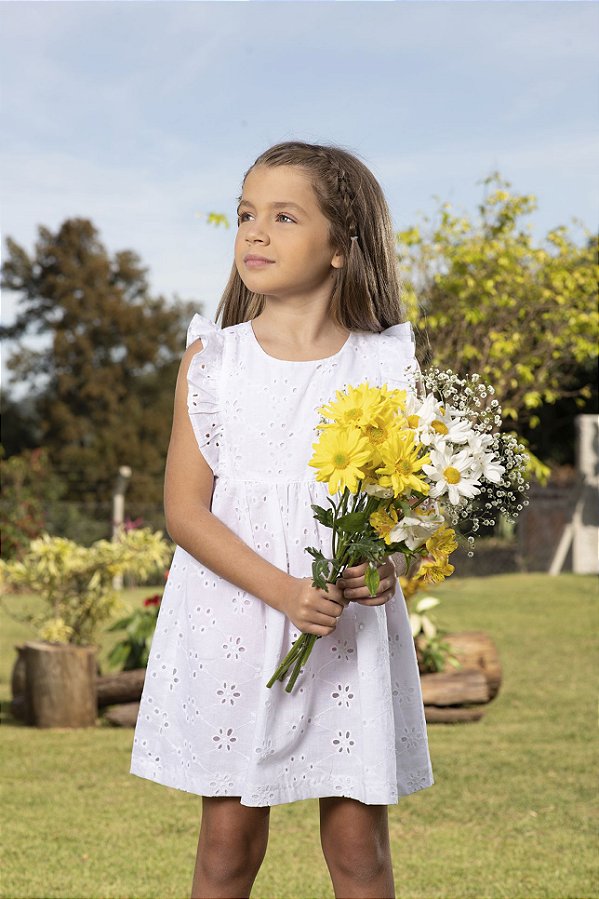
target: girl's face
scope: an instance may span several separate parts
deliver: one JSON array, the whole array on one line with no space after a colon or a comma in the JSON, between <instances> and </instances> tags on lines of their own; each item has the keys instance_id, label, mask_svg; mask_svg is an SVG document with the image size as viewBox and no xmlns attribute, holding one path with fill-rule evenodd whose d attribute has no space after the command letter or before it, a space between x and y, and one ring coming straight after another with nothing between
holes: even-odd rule
<instances>
[{"instance_id":1,"label":"girl's face","mask_svg":"<svg viewBox=\"0 0 599 899\"><path fill-rule=\"evenodd\" d=\"M274 167L258 166L250 171L245 180L242 197L238 210L238 229L235 241L235 263L242 281L250 291L278 298L310 298L320 295L324 289L328 298L333 270L342 266L344 261L343 255L331 247L329 237L329 222L320 210L308 175L297 166L282 166ZM251 257L260 257L254 263Z\"/></svg>"}]
</instances>

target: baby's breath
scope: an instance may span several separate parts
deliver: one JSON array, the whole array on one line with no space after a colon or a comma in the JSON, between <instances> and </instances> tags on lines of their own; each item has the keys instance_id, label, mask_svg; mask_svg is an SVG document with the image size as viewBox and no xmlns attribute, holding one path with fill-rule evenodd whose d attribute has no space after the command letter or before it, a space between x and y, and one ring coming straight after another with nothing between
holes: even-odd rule
<instances>
[{"instance_id":1,"label":"baby's breath","mask_svg":"<svg viewBox=\"0 0 599 899\"><path fill-rule=\"evenodd\" d=\"M514 522L517 516L528 503L526 496L529 486L526 477L528 457L525 447L519 443L515 434L499 431L503 423L501 406L495 397L494 387L481 381L481 376L477 372L463 378L451 371L432 367L422 372L422 383L426 393L431 393L457 417L466 419L475 433L490 437L486 451L494 454L496 461L503 466L504 472L499 484L493 482L480 475L480 492L471 499L462 498L460 507L447 503L443 511L453 526L462 526L465 519L471 523L468 535L468 556L473 556L474 536L482 526L494 527L498 515L503 515L509 523Z\"/></svg>"}]
</instances>

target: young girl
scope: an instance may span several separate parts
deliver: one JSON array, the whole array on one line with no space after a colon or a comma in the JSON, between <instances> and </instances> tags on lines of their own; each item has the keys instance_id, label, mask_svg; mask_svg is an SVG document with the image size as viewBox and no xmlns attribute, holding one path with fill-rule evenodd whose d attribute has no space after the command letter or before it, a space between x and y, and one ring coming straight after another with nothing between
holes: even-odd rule
<instances>
[{"instance_id":1,"label":"young girl","mask_svg":"<svg viewBox=\"0 0 599 899\"><path fill-rule=\"evenodd\" d=\"M266 150L244 175L232 272L217 311L223 327L198 314L192 318L175 394L174 417L165 475L165 510L168 531L177 545L156 626L134 738L130 773L204 797L192 897L248 897L267 848L270 806L319 797L321 843L337 897L393 897L394 889L387 819L387 804L434 784L415 648L393 558L381 565L378 595L369 599L364 564L352 567L327 591L312 587L310 545L329 555L331 531L314 520L311 503L326 505L327 487L309 466L319 409L347 385L361 382L413 390L417 371L411 326L403 317L390 215L380 186L368 168L352 154L335 147L286 142ZM320 635L292 694L279 682L266 686L281 659L301 632Z\"/></svg>"}]
</instances>

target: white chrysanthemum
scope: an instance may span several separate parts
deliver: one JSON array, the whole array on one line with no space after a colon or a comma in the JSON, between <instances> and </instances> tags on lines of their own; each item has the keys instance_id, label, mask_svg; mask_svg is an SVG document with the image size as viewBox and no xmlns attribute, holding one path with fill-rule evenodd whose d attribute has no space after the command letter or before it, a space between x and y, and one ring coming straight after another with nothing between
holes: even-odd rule
<instances>
[{"instance_id":1,"label":"white chrysanthemum","mask_svg":"<svg viewBox=\"0 0 599 899\"><path fill-rule=\"evenodd\" d=\"M427 446L440 447L446 443L461 444L469 443L471 439L475 436L475 432L467 419L460 417L460 413L453 409L443 409L431 423L424 426L419 432L419 438L422 443Z\"/></svg>"},{"instance_id":2,"label":"white chrysanthemum","mask_svg":"<svg viewBox=\"0 0 599 899\"><path fill-rule=\"evenodd\" d=\"M490 434L477 432L469 443L470 450L472 455L472 474L477 478L484 477L491 483L499 484L505 473L505 467L497 458L495 452L488 450L494 441Z\"/></svg>"},{"instance_id":3,"label":"white chrysanthemum","mask_svg":"<svg viewBox=\"0 0 599 899\"><path fill-rule=\"evenodd\" d=\"M480 483L472 470L473 458L468 449L461 450L457 453L452 453L450 449L446 447L430 450L431 464L425 464L421 467L433 482L429 495L433 498L447 494L451 504L455 506L460 505L464 498L472 498L480 492Z\"/></svg>"},{"instance_id":4,"label":"white chrysanthemum","mask_svg":"<svg viewBox=\"0 0 599 899\"><path fill-rule=\"evenodd\" d=\"M468 442L473 455L485 453L489 451L489 447L493 444L493 437L491 434L479 431L474 431L472 436Z\"/></svg>"},{"instance_id":5,"label":"white chrysanthemum","mask_svg":"<svg viewBox=\"0 0 599 899\"><path fill-rule=\"evenodd\" d=\"M494 453L484 453L473 457L473 473L478 479L482 476L487 480L495 484L499 484L504 476L505 468L496 458Z\"/></svg>"},{"instance_id":6,"label":"white chrysanthemum","mask_svg":"<svg viewBox=\"0 0 599 899\"><path fill-rule=\"evenodd\" d=\"M433 393L430 393L423 399L414 393L408 393L404 407L404 413L407 419L409 426L420 433L423 428L429 426L440 415L441 403L435 397Z\"/></svg>"},{"instance_id":7,"label":"white chrysanthemum","mask_svg":"<svg viewBox=\"0 0 599 899\"><path fill-rule=\"evenodd\" d=\"M414 550L422 546L425 542L445 521L444 517L433 510L425 511L418 508L413 510L411 514L401 519L390 532L389 536L392 541L404 541L410 550Z\"/></svg>"}]
</instances>

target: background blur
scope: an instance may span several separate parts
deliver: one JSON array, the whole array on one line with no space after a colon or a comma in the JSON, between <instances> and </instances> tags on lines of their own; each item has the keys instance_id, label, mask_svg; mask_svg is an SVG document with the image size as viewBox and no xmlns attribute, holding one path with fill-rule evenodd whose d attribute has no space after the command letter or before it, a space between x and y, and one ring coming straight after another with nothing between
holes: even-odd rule
<instances>
[{"instance_id":1,"label":"background blur","mask_svg":"<svg viewBox=\"0 0 599 899\"><path fill-rule=\"evenodd\" d=\"M482 196L479 180L496 168L520 191L537 194L539 207L529 221L537 236L577 215L591 228L596 224L599 196L596 75L596 39L599 11L593 3L311 3L60 3L15 2L2 4L3 147L0 157L4 233L30 249L39 223L55 229L67 216L91 217L110 251L133 248L149 267L153 291L200 300L211 315L229 274L233 233L207 228L198 213L214 210L228 214L232 222L243 173L266 146L287 139L340 143L360 154L383 184L398 229L413 223L419 210L432 211L434 194L472 212ZM13 319L15 297L3 301L3 321Z\"/></svg>"},{"instance_id":2,"label":"background blur","mask_svg":"<svg viewBox=\"0 0 599 899\"><path fill-rule=\"evenodd\" d=\"M590 237L598 210L596 48L599 9L592 3L409 3L16 2L2 4L3 147L0 156L4 272L3 441L6 456L45 445L59 485L48 526L91 539L107 529L113 482L120 464L133 468L127 510L134 519L161 524L161 479L170 423L174 381L188 320L195 309L213 317L231 267L236 202L244 172L265 147L288 138L339 144L359 154L382 182L403 247L407 287L422 270L422 259L411 258L415 227L449 203L454 221L426 239L429 252L449 251L463 215L480 236L478 257L466 263L475 278L469 296L459 298L451 285L442 297L457 322L487 292L482 328L487 334L499 306L496 282L508 242L520 242L504 274L509 294L521 265L529 265L529 280L513 303L529 302L532 320L549 251L563 257L561 271L549 273L547 290L562 307L561 318L549 318L543 328L559 336L576 320L576 333L587 331ZM550 345L541 334L526 348L509 341L515 328L512 309L497 326L506 341L502 353L515 364L526 352L527 377L534 382L545 359L553 358L553 373L536 395L512 397L507 382L501 399L516 410L513 423L542 461L561 468L574 465L574 415L593 409L590 344ZM423 337L435 348L449 341L430 316L440 302L429 281L407 292L412 320L428 308ZM488 214L501 212L500 245L488 250L494 228L475 224L485 202ZM87 503L89 526L57 509L61 503ZM531 265L523 256L525 239L540 252ZM559 227L568 230L549 246L545 237ZM574 270L586 271L586 284L571 282ZM465 262L454 258L449 264L462 278ZM491 381L505 378L497 364L489 370ZM494 254L495 272L487 271L485 257ZM104 265L102 286L94 267ZM531 318L517 325L524 334Z\"/></svg>"},{"instance_id":3,"label":"background blur","mask_svg":"<svg viewBox=\"0 0 599 899\"><path fill-rule=\"evenodd\" d=\"M162 485L177 370L192 312L213 316L231 268L236 202L244 172L267 146L288 139L339 144L360 155L384 186L396 230L407 315L415 326L420 361L482 374L495 385L505 413L504 430L514 430L534 454L530 503L513 528L503 517L484 529L472 559L459 549L451 558L457 573L426 596L407 597L419 663L436 785L388 809L398 895L405 897L598 897L595 713L588 696L596 695L598 448L596 407L598 150L596 2L155 2L0 2L2 102L0 169L2 217L2 548L0 702L6 779L3 896L104 897L189 896L200 815L200 797L129 776L129 762L145 669L173 548L163 529ZM274 807L268 852L254 890L262 898L334 895L316 833L317 799ZM97 668L52 666L51 659L94 658ZM103 542L124 513L125 534ZM465 671L450 665L454 651Z\"/></svg>"}]
</instances>

